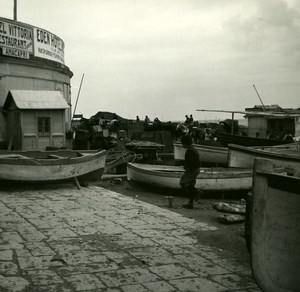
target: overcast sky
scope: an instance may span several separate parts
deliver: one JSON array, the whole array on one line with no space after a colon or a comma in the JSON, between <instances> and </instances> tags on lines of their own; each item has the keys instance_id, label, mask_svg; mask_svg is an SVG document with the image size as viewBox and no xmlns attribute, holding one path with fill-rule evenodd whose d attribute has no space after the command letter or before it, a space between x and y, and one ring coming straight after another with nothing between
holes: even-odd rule
<instances>
[{"instance_id":1,"label":"overcast sky","mask_svg":"<svg viewBox=\"0 0 300 292\"><path fill-rule=\"evenodd\" d=\"M162 120L183 120L186 114L193 114L195 120L231 118L231 114L205 113L195 111L199 109L242 110L261 103L252 85L255 85L265 105L277 104L283 107L300 108L300 1L296 0L42 0L18 0L18 20L47 30L59 36L65 43L65 63L75 75L71 80L73 105L75 105L82 74L85 74L76 112L81 113L88 118L100 111L110 111L127 118L134 118L138 114L142 120L147 114L152 120L156 117ZM0 17L13 18L13 0L0 0Z\"/></svg>"}]
</instances>

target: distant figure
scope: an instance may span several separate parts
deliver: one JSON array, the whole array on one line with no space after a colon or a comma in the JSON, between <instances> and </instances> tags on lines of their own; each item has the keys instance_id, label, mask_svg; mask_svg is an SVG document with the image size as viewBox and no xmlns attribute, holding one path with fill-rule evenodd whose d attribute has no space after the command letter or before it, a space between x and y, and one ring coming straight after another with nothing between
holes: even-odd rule
<instances>
[{"instance_id":1,"label":"distant figure","mask_svg":"<svg viewBox=\"0 0 300 292\"><path fill-rule=\"evenodd\" d=\"M205 141L209 141L212 140L212 136L211 129L207 128L205 130L205 135L204 139Z\"/></svg>"},{"instance_id":2,"label":"distant figure","mask_svg":"<svg viewBox=\"0 0 300 292\"><path fill-rule=\"evenodd\" d=\"M136 121L140 121L140 120L139 116L136 116Z\"/></svg>"},{"instance_id":3,"label":"distant figure","mask_svg":"<svg viewBox=\"0 0 300 292\"><path fill-rule=\"evenodd\" d=\"M189 119L188 115L185 115L186 120L185 120L184 124L188 125L190 122L190 117Z\"/></svg>"},{"instance_id":4,"label":"distant figure","mask_svg":"<svg viewBox=\"0 0 300 292\"><path fill-rule=\"evenodd\" d=\"M150 119L146 114L144 122L147 124L150 123Z\"/></svg>"},{"instance_id":5,"label":"distant figure","mask_svg":"<svg viewBox=\"0 0 300 292\"><path fill-rule=\"evenodd\" d=\"M293 142L294 141L293 138L292 134L288 131L287 130L285 137L284 135L284 140Z\"/></svg>"},{"instance_id":6,"label":"distant figure","mask_svg":"<svg viewBox=\"0 0 300 292\"><path fill-rule=\"evenodd\" d=\"M190 114L189 121L190 125L191 124L194 122L192 114Z\"/></svg>"},{"instance_id":7,"label":"distant figure","mask_svg":"<svg viewBox=\"0 0 300 292\"><path fill-rule=\"evenodd\" d=\"M176 126L175 132L175 136L176 142L180 137L181 139L182 135L187 135L189 131L188 127L182 123L180 123Z\"/></svg>"},{"instance_id":8,"label":"distant figure","mask_svg":"<svg viewBox=\"0 0 300 292\"><path fill-rule=\"evenodd\" d=\"M161 123L159 119L158 118L157 116L154 120L155 123Z\"/></svg>"},{"instance_id":9,"label":"distant figure","mask_svg":"<svg viewBox=\"0 0 300 292\"><path fill-rule=\"evenodd\" d=\"M192 142L192 138L187 135L183 135L181 141L183 146L186 150L184 163L184 167L185 171L180 180L180 185L185 193L189 198L188 204L182 206L185 208L190 209L194 209L194 202L196 199L198 193L195 187L197 177L200 172L200 157L198 151L193 147Z\"/></svg>"},{"instance_id":10,"label":"distant figure","mask_svg":"<svg viewBox=\"0 0 300 292\"><path fill-rule=\"evenodd\" d=\"M189 134L192 138L195 144L200 144L201 142L201 141L205 140L205 134L204 130L198 127L193 126L189 128L188 132Z\"/></svg>"}]
</instances>

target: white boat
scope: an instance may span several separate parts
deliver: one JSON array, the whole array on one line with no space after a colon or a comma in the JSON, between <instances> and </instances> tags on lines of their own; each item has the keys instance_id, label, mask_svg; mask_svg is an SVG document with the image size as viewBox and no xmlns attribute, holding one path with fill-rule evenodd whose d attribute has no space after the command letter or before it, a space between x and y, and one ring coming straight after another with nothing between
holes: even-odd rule
<instances>
[{"instance_id":1,"label":"white boat","mask_svg":"<svg viewBox=\"0 0 300 292\"><path fill-rule=\"evenodd\" d=\"M255 158L262 158L269 159L273 162L276 167L290 167L296 171L300 171L300 151L295 143L290 144L275 146L247 147L238 145L230 144L228 146L229 149L228 162L229 167L253 168Z\"/></svg>"},{"instance_id":2,"label":"white boat","mask_svg":"<svg viewBox=\"0 0 300 292\"><path fill-rule=\"evenodd\" d=\"M106 154L106 150L98 151L89 151L83 152L68 150L58 150L56 151L4 151L0 152L0 180L18 181L27 182L57 181L80 177L96 172L98 173L98 177L100 178L105 166Z\"/></svg>"},{"instance_id":3,"label":"white boat","mask_svg":"<svg viewBox=\"0 0 300 292\"><path fill-rule=\"evenodd\" d=\"M224 168L201 168L200 173L197 178L195 187L203 190L204 191L223 191L250 190L252 186L252 169ZM130 181L135 181L144 183L155 186L166 188L179 189L180 178L184 172L184 168L180 166L174 166L156 165L133 163L127 163L127 179Z\"/></svg>"},{"instance_id":4,"label":"white boat","mask_svg":"<svg viewBox=\"0 0 300 292\"><path fill-rule=\"evenodd\" d=\"M198 152L200 156L200 161L204 163L209 163L219 165L227 165L228 152L228 148L224 147L220 147L205 145L197 144L193 144L193 146ZM186 150L182 145L182 143L176 142L172 145L174 145L174 159L177 161L183 161L185 157L185 154Z\"/></svg>"},{"instance_id":5,"label":"white boat","mask_svg":"<svg viewBox=\"0 0 300 292\"><path fill-rule=\"evenodd\" d=\"M250 235L251 264L254 277L258 285L262 291L271 292L279 291L282 292L299 291L300 283L299 270L300 272L300 251L299 247L300 243L300 178L276 173L274 170L272 161L263 159L256 159L255 163L251 212Z\"/></svg>"}]
</instances>

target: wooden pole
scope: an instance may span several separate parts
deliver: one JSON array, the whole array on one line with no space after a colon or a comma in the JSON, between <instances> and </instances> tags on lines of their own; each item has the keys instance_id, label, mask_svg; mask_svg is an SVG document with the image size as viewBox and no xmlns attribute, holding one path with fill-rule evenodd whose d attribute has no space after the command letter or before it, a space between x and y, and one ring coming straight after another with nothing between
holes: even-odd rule
<instances>
[{"instance_id":1,"label":"wooden pole","mask_svg":"<svg viewBox=\"0 0 300 292\"><path fill-rule=\"evenodd\" d=\"M263 111L265 111L265 107L259 94L254 84L253 85L253 86L259 98L262 105Z\"/></svg>"},{"instance_id":2,"label":"wooden pole","mask_svg":"<svg viewBox=\"0 0 300 292\"><path fill-rule=\"evenodd\" d=\"M17 0L14 0L14 18L13 18L16 22L17 20Z\"/></svg>"},{"instance_id":3,"label":"wooden pole","mask_svg":"<svg viewBox=\"0 0 300 292\"><path fill-rule=\"evenodd\" d=\"M73 113L72 118L71 116L70 130L72 130L72 124L73 120L76 110L79 97L83 81L84 75L83 73L79 89L77 96L77 97Z\"/></svg>"},{"instance_id":4,"label":"wooden pole","mask_svg":"<svg viewBox=\"0 0 300 292\"><path fill-rule=\"evenodd\" d=\"M76 188L80 190L81 189L80 186L79 182L76 176L74 178L75 185L78 187Z\"/></svg>"},{"instance_id":5,"label":"wooden pole","mask_svg":"<svg viewBox=\"0 0 300 292\"><path fill-rule=\"evenodd\" d=\"M221 110L217 110L211 109L213 110L203 109L197 109L196 111L212 112L216 112L229 113L235 113L242 114L246 114L249 112L247 111L237 111Z\"/></svg>"}]
</instances>

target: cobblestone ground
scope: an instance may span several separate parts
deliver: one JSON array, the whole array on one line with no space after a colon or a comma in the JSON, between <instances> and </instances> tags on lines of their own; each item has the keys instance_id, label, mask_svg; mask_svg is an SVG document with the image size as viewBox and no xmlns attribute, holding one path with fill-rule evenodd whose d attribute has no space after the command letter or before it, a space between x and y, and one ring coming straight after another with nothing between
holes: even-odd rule
<instances>
[{"instance_id":1,"label":"cobblestone ground","mask_svg":"<svg viewBox=\"0 0 300 292\"><path fill-rule=\"evenodd\" d=\"M71 185L61 185L57 187L29 187L1 190L0 195L0 291L110 291L137 292L156 291L162 292L181 291L253 291L260 291L253 280L249 266L237 265L233 258L225 258L209 247L200 245L192 235L195 230L204 230L208 233L216 227L187 218L177 213L133 199L97 186L92 186L78 190Z\"/></svg>"}]
</instances>

